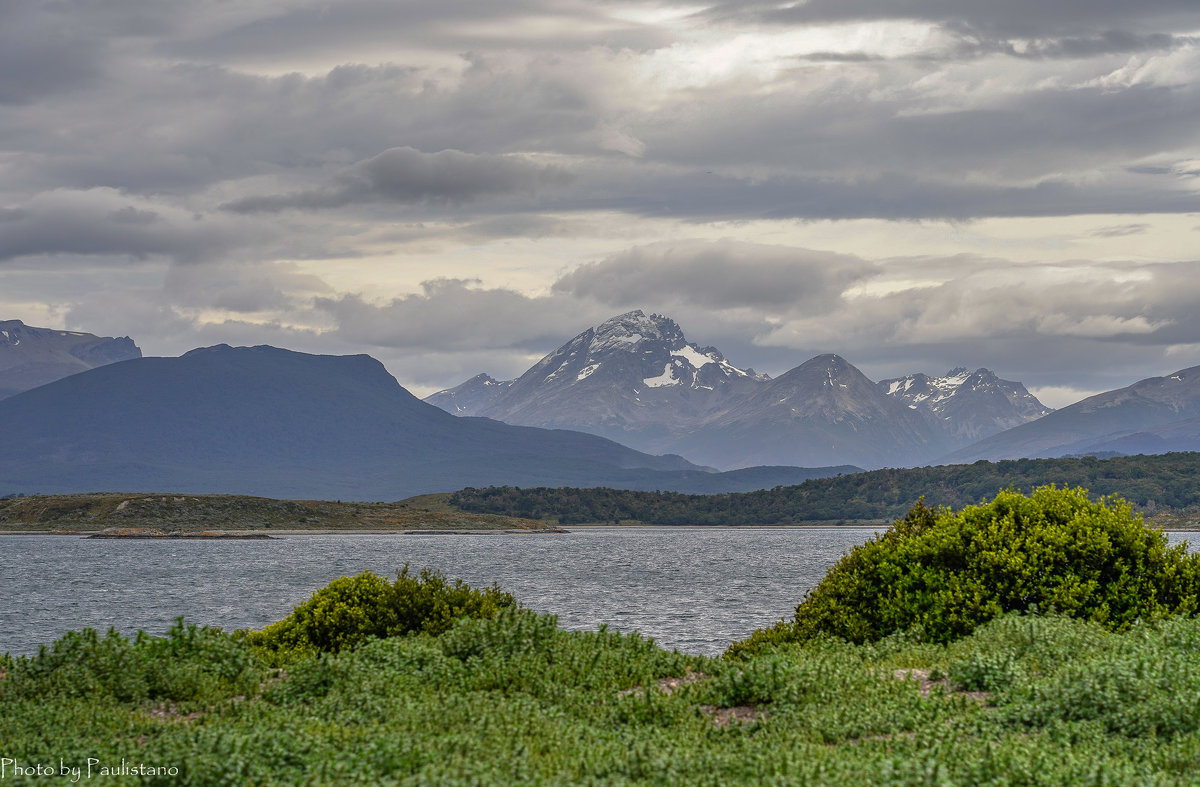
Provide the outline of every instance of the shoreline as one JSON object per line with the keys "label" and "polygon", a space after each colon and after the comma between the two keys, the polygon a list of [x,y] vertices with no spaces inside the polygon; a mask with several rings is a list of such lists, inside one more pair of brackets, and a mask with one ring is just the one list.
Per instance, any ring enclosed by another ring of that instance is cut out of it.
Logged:
{"label": "shoreline", "polygon": [[[0,530],[0,536],[69,536],[102,540],[270,540],[274,537],[347,535],[352,536],[375,535],[416,535],[423,536],[446,535],[560,535],[583,531],[635,531],[654,530],[667,531],[690,530],[781,530],[846,531],[881,532],[892,524],[881,522],[876,524],[860,523],[839,525],[822,523],[799,524],[727,525],[692,524],[682,525],[648,524],[644,523],[549,525],[543,528],[448,528],[444,529],[424,527],[401,529],[369,528],[313,528],[301,529],[271,528],[229,529],[206,534],[201,531],[179,531],[162,534],[106,534],[104,530]],[[1179,534],[1200,533],[1199,528],[1162,528],[1162,532]]]}
{"label": "shoreline", "polygon": [[[830,530],[876,532],[887,526],[849,525],[841,526],[827,525],[576,525],[564,528],[539,530],[467,530],[463,529],[443,530],[355,530],[333,529],[246,531],[231,531],[225,536],[201,536],[197,534],[185,534],[169,536],[128,536],[106,537],[96,540],[165,540],[220,541],[247,540],[252,541],[275,540],[269,537],[310,535],[315,536],[343,535],[350,536],[377,535],[401,536],[408,535],[431,536],[442,535],[561,535],[588,530],[661,530],[665,531],[690,530],[800,530],[826,531]],[[54,536],[88,538],[99,535],[102,531],[0,531],[0,538],[11,536]],[[1165,529],[1161,532],[1183,534],[1200,533],[1200,529]],[[269,538],[250,538],[260,534]]]}
{"label": "shoreline", "polygon": [[[230,530],[221,535],[204,536],[198,533],[185,533],[166,535],[150,535],[104,536],[102,531],[64,531],[60,530],[24,531],[8,530],[0,531],[0,536],[56,536],[90,538],[100,536],[103,540],[265,540],[280,536],[325,535],[465,535],[527,535],[560,534],[571,532],[561,528],[532,529],[528,530],[512,529],[409,529],[405,530],[365,529],[301,529],[289,530],[272,528],[265,530]],[[265,535],[267,539],[256,537]]]}

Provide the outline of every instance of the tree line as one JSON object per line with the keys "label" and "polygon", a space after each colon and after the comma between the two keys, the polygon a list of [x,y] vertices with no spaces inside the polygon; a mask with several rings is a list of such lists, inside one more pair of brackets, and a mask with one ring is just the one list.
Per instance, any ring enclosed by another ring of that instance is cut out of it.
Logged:
{"label": "tree line", "polygon": [[556,521],[561,524],[599,523],[634,520],[648,524],[677,525],[773,525],[824,522],[897,520],[922,496],[928,505],[958,508],[992,498],[999,490],[1011,488],[1024,493],[1048,484],[1087,488],[1093,496],[1120,495],[1139,512],[1148,515],[1200,507],[1200,452],[1106,458],[1085,457],[1007,460],[960,465],[878,470],[808,481],[797,485],[743,493],[696,495],[660,491],[644,492],[603,488],[527,488],[511,487],[467,488],[452,494],[449,502],[461,510]]}

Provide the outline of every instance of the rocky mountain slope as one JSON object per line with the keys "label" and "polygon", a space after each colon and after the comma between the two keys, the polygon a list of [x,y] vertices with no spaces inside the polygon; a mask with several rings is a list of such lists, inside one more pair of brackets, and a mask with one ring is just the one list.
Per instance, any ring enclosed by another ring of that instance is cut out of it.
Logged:
{"label": "rocky mountain slope", "polygon": [[976,441],[1042,417],[1052,411],[1029,393],[1022,383],[1001,379],[988,369],[982,368],[972,371],[960,366],[941,377],[930,377],[922,373],[880,381],[877,386],[887,395],[904,402],[914,409],[927,413],[955,442]]}
{"label": "rocky mountain slope", "polygon": [[1031,458],[1093,453],[1158,453],[1167,451],[1200,450],[1200,429],[1194,419],[1200,418],[1200,367],[1191,367],[1166,376],[1144,379],[1127,387],[1095,395],[1036,420],[990,437],[943,457],[945,463],[971,462],[980,459]]}
{"label": "rocky mountain slope", "polygon": [[87,333],[65,331],[27,326],[19,320],[0,321],[0,399],[98,366],[141,357],[141,351],[129,337],[114,338],[97,336]]}
{"label": "rocky mountain slope", "polygon": [[500,382],[482,374],[455,388],[433,394],[425,401],[457,414],[489,417],[508,423],[553,428],[577,429],[613,439],[641,450],[658,452],[673,439],[689,433],[696,422],[720,411],[740,396],[750,392],[761,379],[751,371],[734,368],[717,349],[689,343],[674,320],[638,310],[615,317],[582,333],[548,355],[515,380]]}
{"label": "rocky mountain slope", "polygon": [[[866,467],[921,464],[983,435],[1026,421],[1029,411],[1045,409],[1018,384],[1000,380],[985,369],[951,383],[922,375],[878,385],[838,355],[819,356],[775,379],[733,366],[717,349],[690,343],[673,319],[640,311],[620,315],[575,337],[514,380],[500,381],[483,374],[425,400],[455,414],[484,416],[514,424],[575,429],[601,435],[645,451],[679,453],[696,462],[724,469],[757,465],[831,465],[845,463]],[[906,383],[914,398],[920,386],[942,386],[941,398],[928,395],[919,402],[902,396]]]}
{"label": "rocky mountain slope", "polygon": [[899,401],[886,396],[860,371],[838,355],[820,355],[773,380],[763,381],[755,393],[708,420],[685,437],[669,444],[669,449],[707,465],[722,466],[795,463],[821,465],[840,460],[864,467],[908,466],[945,452],[952,443],[928,418]]}

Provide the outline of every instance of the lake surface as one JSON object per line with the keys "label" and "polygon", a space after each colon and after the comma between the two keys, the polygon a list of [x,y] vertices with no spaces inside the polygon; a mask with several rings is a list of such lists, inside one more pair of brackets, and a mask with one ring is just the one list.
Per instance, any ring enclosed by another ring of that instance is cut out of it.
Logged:
{"label": "lake surface", "polygon": [[[29,654],[69,630],[86,628],[165,633],[175,617],[227,629],[259,628],[286,616],[291,609],[334,578],[367,570],[393,576],[407,563],[413,569],[431,567],[476,586],[497,584],[529,608],[558,615],[562,627],[592,631],[603,624],[622,631],[639,631],[669,648],[716,656],[731,642],[792,613],[796,604],[842,554],[871,537],[873,529],[742,529],[677,527],[625,529],[578,528],[565,535],[305,535],[266,541],[138,540],[93,540],[64,536],[0,536],[0,653]],[[1171,533],[1172,544],[1190,535]]]}

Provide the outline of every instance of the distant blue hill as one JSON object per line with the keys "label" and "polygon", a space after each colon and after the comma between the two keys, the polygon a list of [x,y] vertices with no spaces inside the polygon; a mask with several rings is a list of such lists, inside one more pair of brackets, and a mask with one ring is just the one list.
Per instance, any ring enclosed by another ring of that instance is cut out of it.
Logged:
{"label": "distant blue hill", "polygon": [[129,491],[251,494],[272,497],[315,499],[386,500],[471,486],[598,486],[702,492],[741,491],[852,471],[857,468],[752,468],[727,474],[710,473],[676,456],[651,456],[596,436],[576,432],[512,426],[482,418],[459,418],[418,400],[395,381],[378,361],[368,356],[317,356],[268,347],[237,348],[222,345],[192,351],[179,358],[138,358],[93,369],[0,401],[0,494]]}

